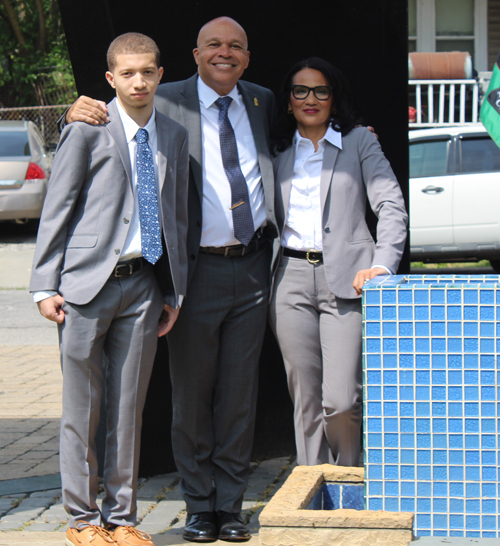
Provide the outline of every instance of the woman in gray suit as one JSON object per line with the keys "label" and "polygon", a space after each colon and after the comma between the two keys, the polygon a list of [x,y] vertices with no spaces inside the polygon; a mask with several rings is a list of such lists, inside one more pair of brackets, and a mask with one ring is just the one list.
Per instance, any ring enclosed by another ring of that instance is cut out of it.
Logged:
{"label": "woman in gray suit", "polygon": [[[279,120],[275,143],[276,209],[281,228],[281,250],[274,279],[270,313],[271,322],[284,358],[290,392],[293,402],[298,465],[330,463],[346,466],[358,466],[360,454],[361,398],[361,293],[364,282],[376,276],[396,273],[401,258],[407,234],[407,215],[399,184],[375,136],[360,124],[353,110],[348,83],[343,75],[329,63],[316,57],[295,64],[286,77],[278,110]],[[378,218],[376,243],[372,238],[365,221],[366,200]]]}

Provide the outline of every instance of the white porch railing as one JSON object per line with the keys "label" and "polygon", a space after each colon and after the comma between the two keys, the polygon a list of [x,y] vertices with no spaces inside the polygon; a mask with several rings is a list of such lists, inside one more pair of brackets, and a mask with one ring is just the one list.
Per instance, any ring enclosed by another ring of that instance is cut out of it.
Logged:
{"label": "white porch railing", "polygon": [[[431,127],[455,125],[460,125],[470,123],[478,124],[479,98],[479,91],[478,82],[473,79],[463,79],[459,80],[408,80],[410,97],[414,90],[416,105],[416,121],[409,123],[410,128],[423,127]],[[459,106],[457,113],[455,107]]]}

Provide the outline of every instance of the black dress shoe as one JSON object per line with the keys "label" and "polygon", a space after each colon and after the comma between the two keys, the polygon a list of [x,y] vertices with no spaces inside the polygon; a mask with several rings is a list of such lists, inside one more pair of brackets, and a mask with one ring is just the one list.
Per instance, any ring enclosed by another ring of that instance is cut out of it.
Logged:
{"label": "black dress shoe", "polygon": [[232,542],[240,542],[250,540],[250,534],[247,527],[244,524],[240,513],[229,513],[222,511],[217,511],[218,537],[221,540]]}
{"label": "black dress shoe", "polygon": [[216,523],[214,514],[211,512],[199,512],[201,513],[188,514],[186,520],[186,525],[183,534],[183,539],[194,542],[212,542],[216,541],[218,536]]}

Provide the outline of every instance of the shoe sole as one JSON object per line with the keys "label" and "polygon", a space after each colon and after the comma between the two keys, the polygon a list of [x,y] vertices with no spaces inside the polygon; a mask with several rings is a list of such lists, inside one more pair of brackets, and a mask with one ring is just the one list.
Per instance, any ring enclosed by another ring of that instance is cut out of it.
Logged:
{"label": "shoe sole", "polygon": [[217,541],[217,538],[203,538],[189,537],[183,536],[183,539],[187,541],[194,542],[206,543],[213,542]]}
{"label": "shoe sole", "polygon": [[218,540],[220,540],[228,542],[242,542],[249,541],[251,537],[251,536],[246,537],[242,537],[226,536],[219,535]]}
{"label": "shoe sole", "polygon": [[[78,545],[74,543],[68,538],[66,538],[65,541],[65,546],[78,546]],[[111,542],[110,545],[111,546]]]}

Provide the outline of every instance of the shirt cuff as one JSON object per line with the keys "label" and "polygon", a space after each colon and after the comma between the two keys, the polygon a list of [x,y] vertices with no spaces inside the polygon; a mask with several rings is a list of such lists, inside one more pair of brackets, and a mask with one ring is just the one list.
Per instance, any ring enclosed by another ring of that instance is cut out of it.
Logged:
{"label": "shirt cuff", "polygon": [[387,267],[383,265],[372,265],[372,268],[381,268],[385,270],[390,275],[394,275],[394,273]]}
{"label": "shirt cuff", "polygon": [[57,291],[35,291],[37,292],[33,292],[33,300],[36,304],[37,303],[55,295],[59,294],[58,293]]}
{"label": "shirt cuff", "polygon": [[184,295],[179,295],[178,298],[178,307],[180,308],[182,305],[184,297]]}

